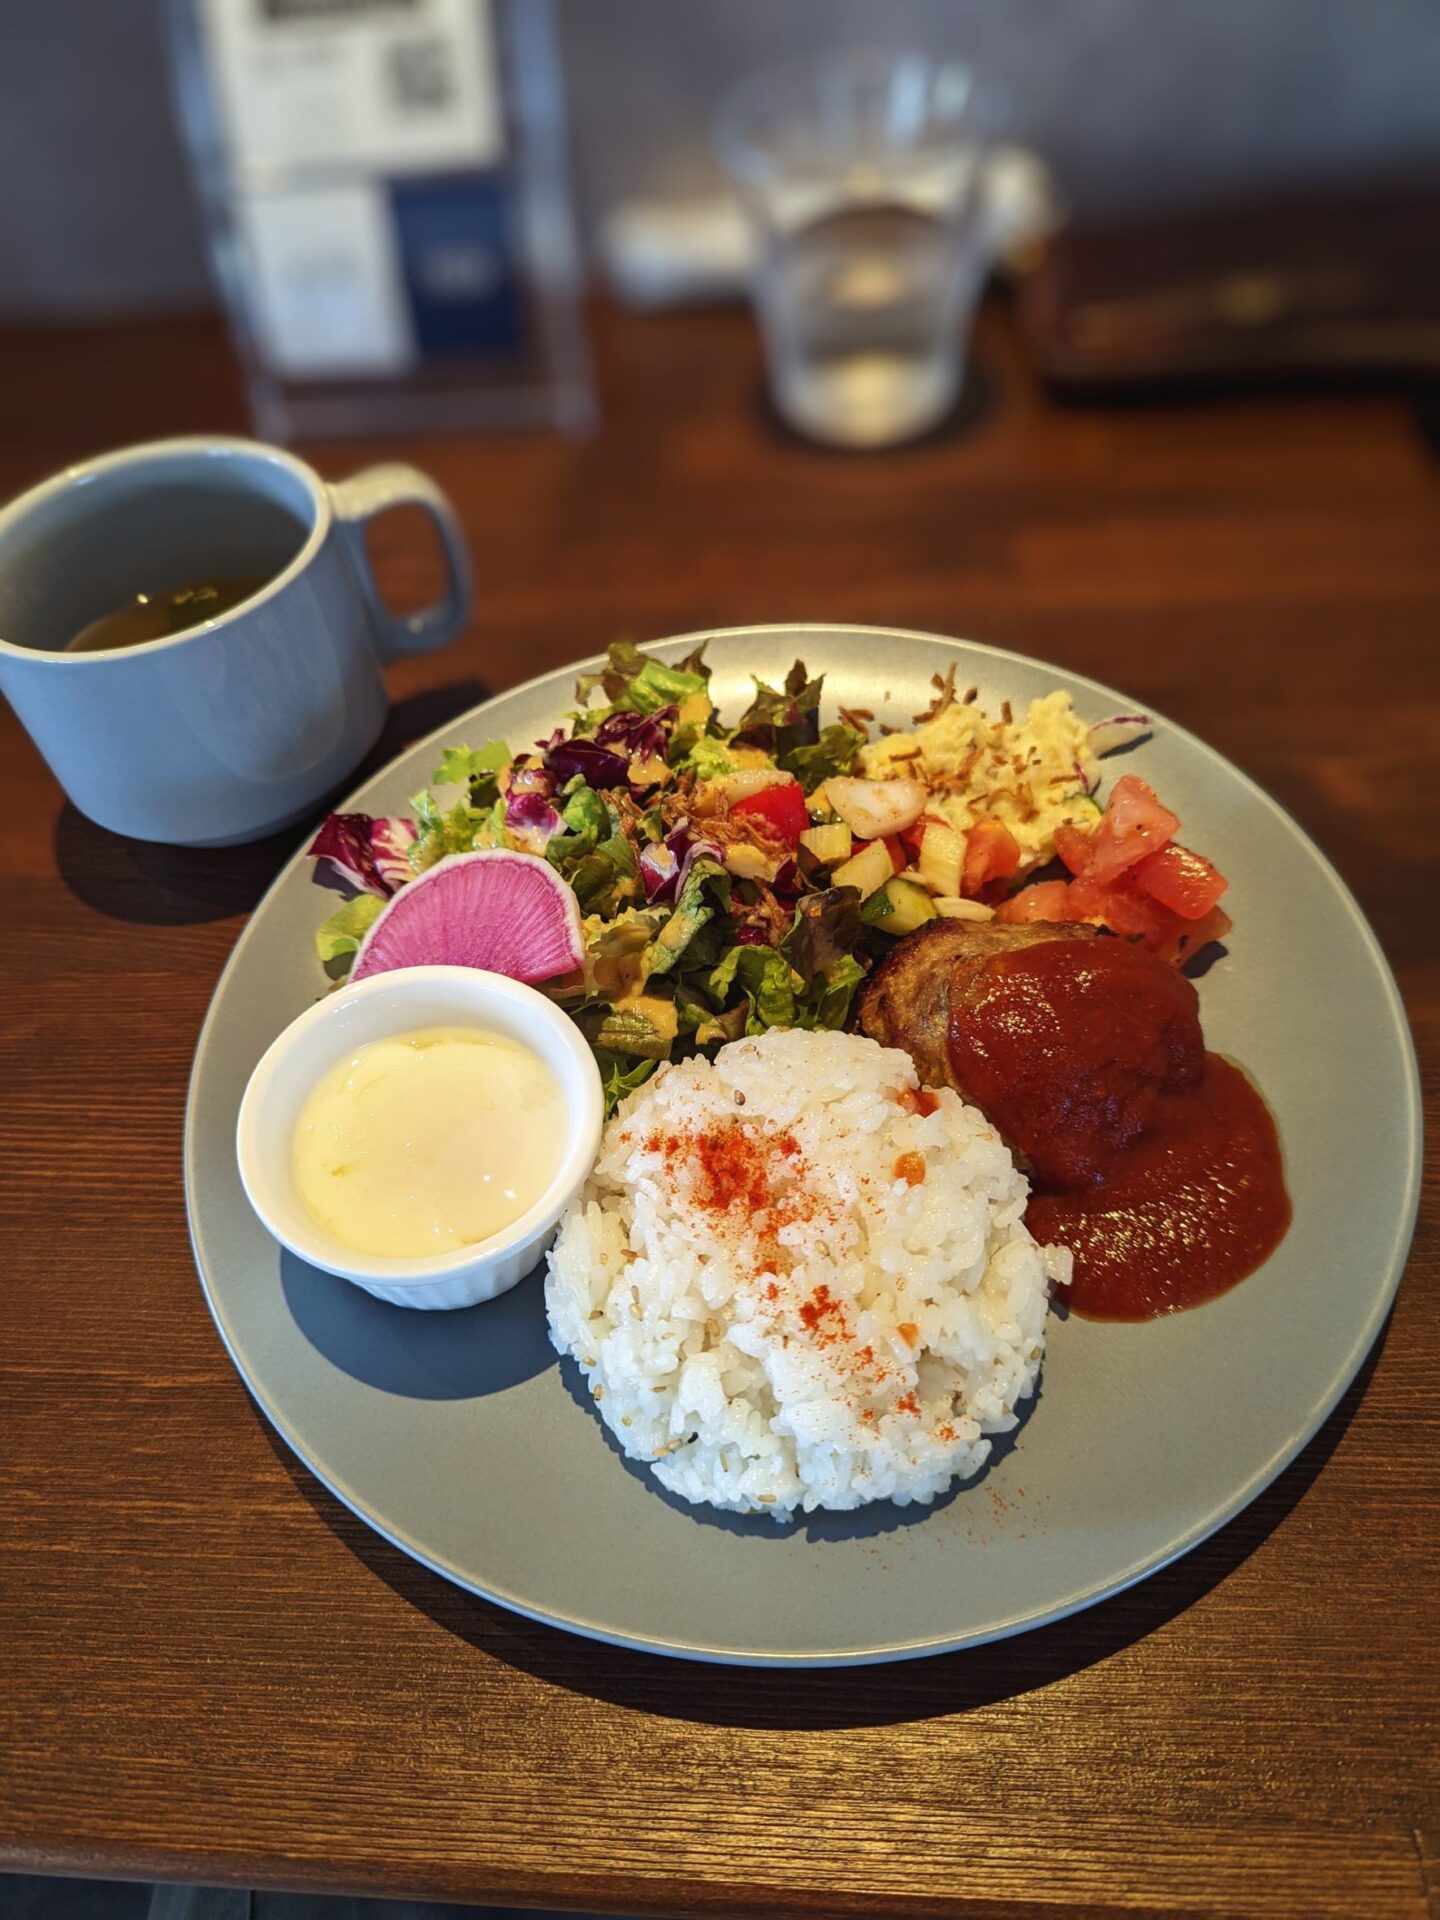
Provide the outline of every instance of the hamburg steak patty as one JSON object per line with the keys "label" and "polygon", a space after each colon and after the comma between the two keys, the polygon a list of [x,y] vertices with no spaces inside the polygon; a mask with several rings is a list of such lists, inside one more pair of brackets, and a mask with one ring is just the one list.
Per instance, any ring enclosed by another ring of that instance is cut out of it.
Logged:
{"label": "hamburg steak patty", "polygon": [[979,970],[995,955],[1050,941],[1099,937],[1098,929],[1087,924],[1038,922],[1016,925],[939,918],[898,942],[873,973],[858,1002],[859,1030],[883,1044],[908,1052],[924,1085],[952,1087],[964,1097],[974,1098],[955,1072],[948,1039],[953,1006],[974,990]]}
{"label": "hamburg steak patty", "polygon": [[951,1087],[986,1112],[1005,1138],[1052,1186],[1079,1187],[1093,1183],[1151,1125],[1161,1093],[1197,1084],[1204,1072],[1205,1055],[1195,988],[1183,975],[1138,947],[1074,922],[1008,926],[940,920],[901,941],[877,970],[859,1002],[859,1025],[870,1038],[908,1052],[925,1084]]}

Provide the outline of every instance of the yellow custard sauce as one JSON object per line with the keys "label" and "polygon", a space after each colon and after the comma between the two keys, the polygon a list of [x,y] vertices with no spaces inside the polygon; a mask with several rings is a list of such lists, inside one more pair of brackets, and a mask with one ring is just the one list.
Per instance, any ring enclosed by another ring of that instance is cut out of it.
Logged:
{"label": "yellow custard sauce", "polygon": [[503,1231],[540,1199],[557,1172],[565,1146],[566,1116],[561,1087],[550,1067],[525,1045],[479,1028],[435,1027],[379,1039],[350,1052],[316,1084],[302,1108],[293,1140],[293,1170],[297,1192],[315,1222],[338,1242],[367,1255],[394,1258],[439,1256],[476,1244]]}

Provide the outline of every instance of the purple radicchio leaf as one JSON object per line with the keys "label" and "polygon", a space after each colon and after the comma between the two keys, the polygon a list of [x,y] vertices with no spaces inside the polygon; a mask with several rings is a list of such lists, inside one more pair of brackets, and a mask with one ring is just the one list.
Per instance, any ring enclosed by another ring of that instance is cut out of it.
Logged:
{"label": "purple radicchio leaf", "polygon": [[683,893],[693,867],[699,859],[709,859],[723,865],[724,855],[720,845],[708,840],[700,839],[692,842],[685,851],[676,883],[676,899]]}
{"label": "purple radicchio leaf", "polygon": [[504,784],[508,796],[512,798],[529,795],[535,795],[545,799],[551,798],[556,790],[555,780],[540,759],[532,755],[524,755],[516,759],[510,767]]}
{"label": "purple radicchio leaf", "polygon": [[670,730],[679,712],[675,706],[665,706],[648,717],[626,709],[610,715],[599,725],[593,737],[596,744],[622,751],[631,759],[663,759],[667,749]]}
{"label": "purple radicchio leaf", "polygon": [[604,791],[628,784],[628,760],[624,755],[596,744],[594,740],[585,738],[571,739],[562,730],[558,730],[543,746],[545,768],[560,787],[578,775],[595,791]]}
{"label": "purple radicchio leaf", "polygon": [[670,730],[679,710],[669,705],[648,716],[628,710],[617,711],[601,722],[592,736],[568,737],[560,730],[543,746],[545,768],[561,786],[578,773],[591,788],[601,792],[629,784],[641,792],[656,784],[653,779],[635,779],[633,769],[664,764]]}
{"label": "purple radicchio leaf", "polygon": [[418,833],[414,822],[405,817],[373,817],[363,813],[329,815],[307,851],[311,857],[327,860],[359,890],[388,899],[411,875],[408,852]]}
{"label": "purple radicchio leaf", "polygon": [[772,889],[779,898],[790,904],[797,899],[803,890],[803,885],[796,862],[792,859],[786,859],[779,869],[775,878],[771,883]]}
{"label": "purple radicchio leaf", "polygon": [[530,842],[542,845],[563,828],[561,813],[552,805],[543,791],[512,791],[506,801],[504,824],[506,829]]}
{"label": "purple radicchio leaf", "polygon": [[707,858],[723,863],[723,852],[717,844],[709,840],[693,838],[688,817],[682,817],[671,829],[662,842],[649,845],[640,853],[639,864],[648,903],[674,901],[680,897],[696,859]]}
{"label": "purple radicchio leaf", "polygon": [[742,924],[734,929],[734,944],[742,946],[767,946],[771,943],[766,930],[756,925]]}
{"label": "purple radicchio leaf", "polygon": [[408,852],[418,836],[418,827],[410,817],[380,817],[375,819],[372,837],[372,847],[376,866],[381,877],[393,892],[413,876]]}
{"label": "purple radicchio leaf", "polygon": [[660,901],[674,901],[680,863],[667,841],[645,845],[639,856],[638,865],[648,905]]}

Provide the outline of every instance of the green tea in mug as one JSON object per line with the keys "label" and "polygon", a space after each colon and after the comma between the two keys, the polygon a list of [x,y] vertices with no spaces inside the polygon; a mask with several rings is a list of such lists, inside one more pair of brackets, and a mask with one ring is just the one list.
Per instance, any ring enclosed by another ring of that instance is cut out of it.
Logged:
{"label": "green tea in mug", "polygon": [[255,595],[271,576],[263,574],[221,576],[157,593],[139,593],[117,609],[87,624],[71,639],[65,650],[75,654],[119,649],[179,634],[230,611]]}

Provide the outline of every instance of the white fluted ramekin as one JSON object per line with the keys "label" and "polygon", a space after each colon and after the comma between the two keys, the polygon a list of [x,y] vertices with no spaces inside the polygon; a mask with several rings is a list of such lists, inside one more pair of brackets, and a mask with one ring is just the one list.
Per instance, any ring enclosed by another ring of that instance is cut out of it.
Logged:
{"label": "white fluted ramekin", "polygon": [[[273,1043],[254,1070],[242,1101],[237,1128],[238,1165],[247,1196],[268,1231],[298,1257],[397,1305],[429,1309],[459,1308],[492,1298],[513,1286],[542,1258],[561,1216],[593,1166],[603,1123],[603,1093],[597,1064],[578,1027],[541,992],[503,976],[465,967],[436,966],[390,971],[337,991],[301,1014]],[[314,1086],[345,1054],[384,1037],[434,1026],[469,1026],[493,1032],[529,1047],[544,1060],[559,1081],[567,1113],[566,1141],[557,1173],[542,1196],[507,1229],[476,1245],[421,1260],[366,1256],[327,1235],[304,1207],[293,1178],[293,1141],[301,1109]]]}

